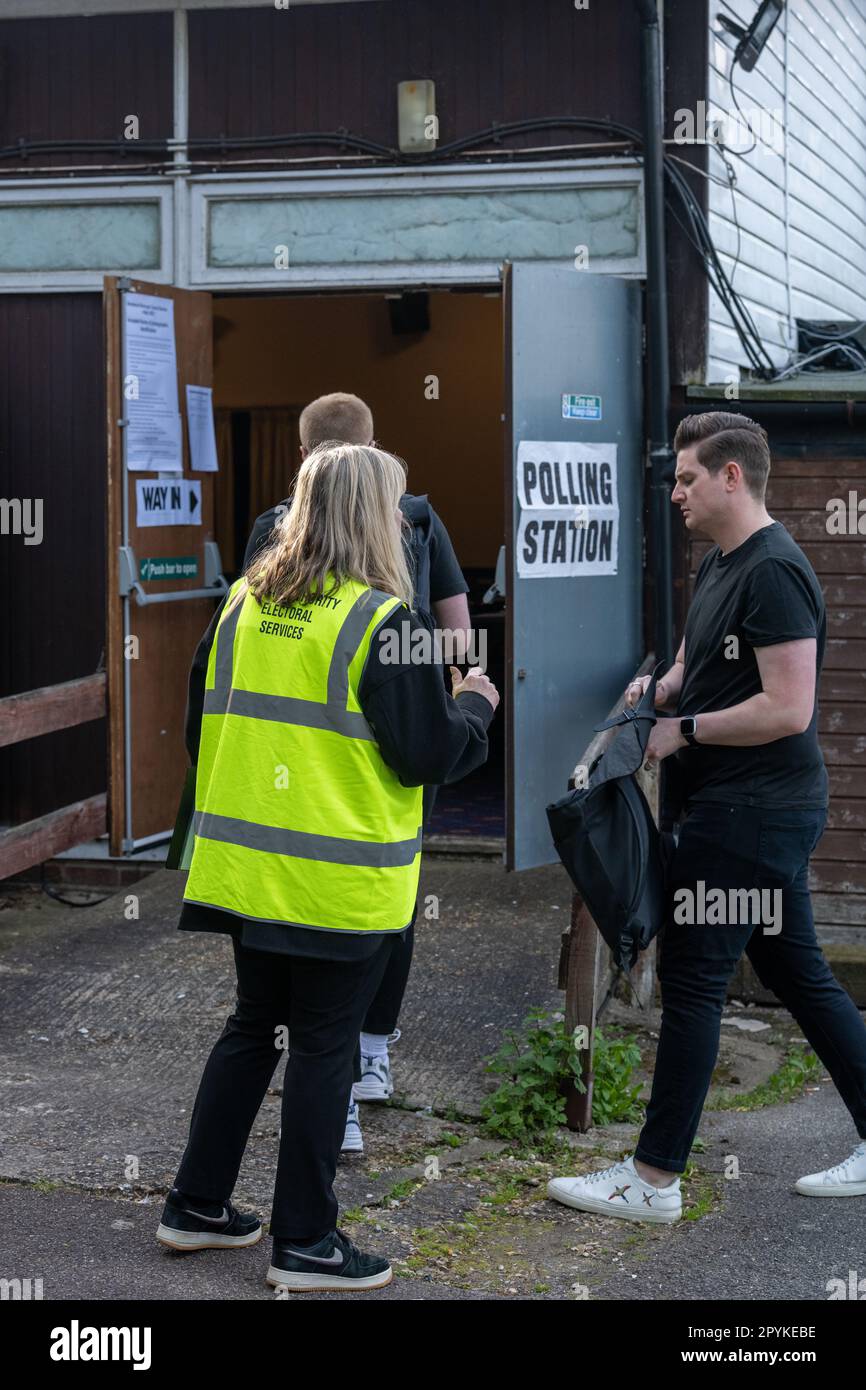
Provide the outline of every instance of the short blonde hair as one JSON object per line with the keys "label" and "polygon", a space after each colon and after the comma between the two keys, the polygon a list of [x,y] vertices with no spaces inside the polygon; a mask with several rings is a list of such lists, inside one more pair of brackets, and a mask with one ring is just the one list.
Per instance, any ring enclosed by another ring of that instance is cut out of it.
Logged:
{"label": "short blonde hair", "polygon": [[[256,556],[245,573],[250,589],[260,602],[269,597],[280,605],[309,601],[313,596],[331,592],[348,578],[395,596],[411,607],[414,600],[413,585],[401,536],[408,533],[409,525],[398,506],[406,486],[406,464],[395,456],[370,446],[331,444],[312,449],[299,470],[291,506],[274,530],[272,542]],[[329,573],[332,577],[331,588],[324,588]]]}
{"label": "short blonde hair", "polygon": [[299,424],[300,442],[307,451],[326,443],[339,442],[365,446],[371,444],[373,437],[373,419],[371,411],[364,401],[354,394],[342,392],[335,392],[317,398],[306,406],[300,415]]}

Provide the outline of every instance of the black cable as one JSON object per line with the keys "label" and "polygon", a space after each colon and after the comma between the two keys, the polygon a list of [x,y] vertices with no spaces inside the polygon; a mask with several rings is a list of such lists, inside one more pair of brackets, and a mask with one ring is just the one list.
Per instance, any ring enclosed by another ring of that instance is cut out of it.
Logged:
{"label": "black cable", "polygon": [[51,888],[45,880],[45,861],[41,865],[41,874],[40,887],[41,891],[54,900],[71,907],[78,908],[88,908],[98,905],[114,895],[112,892],[95,899],[91,898],[83,902],[76,901],[66,897]]}
{"label": "black cable", "polygon": [[757,146],[758,142],[758,138],[747,117],[740,107],[737,98],[734,83],[734,73],[735,63],[732,61],[728,76],[729,89],[734,107],[749,131],[752,137],[752,144],[744,151],[736,151],[743,157],[752,153]]}

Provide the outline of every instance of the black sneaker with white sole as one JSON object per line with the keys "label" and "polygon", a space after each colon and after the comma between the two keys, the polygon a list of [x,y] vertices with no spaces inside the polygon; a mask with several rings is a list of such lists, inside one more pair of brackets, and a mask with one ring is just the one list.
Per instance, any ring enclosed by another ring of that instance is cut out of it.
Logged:
{"label": "black sneaker with white sole", "polygon": [[267,1282],[277,1288],[284,1287],[291,1291],[313,1291],[321,1289],[356,1288],[377,1288],[389,1284],[393,1277],[391,1268],[387,1261],[361,1252],[343,1232],[337,1229],[312,1246],[299,1249],[290,1241],[275,1239],[272,1260],[267,1276]]}
{"label": "black sneaker with white sole", "polygon": [[254,1245],[262,1238],[261,1220],[254,1214],[241,1212],[229,1201],[211,1206],[207,1212],[199,1211],[180,1194],[176,1188],[172,1188],[167,1198],[156,1237],[159,1242],[171,1248],[186,1251],[215,1248],[229,1248]]}

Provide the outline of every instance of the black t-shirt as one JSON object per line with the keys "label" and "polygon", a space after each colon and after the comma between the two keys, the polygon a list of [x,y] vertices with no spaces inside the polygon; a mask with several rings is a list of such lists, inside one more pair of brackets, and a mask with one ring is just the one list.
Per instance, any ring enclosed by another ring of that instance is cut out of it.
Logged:
{"label": "black t-shirt", "polygon": [[781,523],[776,522],[756,532],[726,555],[716,545],[701,563],[685,628],[685,667],[677,714],[682,716],[729,708],[761,693],[762,685],[754,649],[811,637],[817,640],[816,698],[811,721],[807,731],[751,747],[704,744],[677,750],[684,800],[766,806],[807,807],[828,805],[828,779],[817,737],[817,689],[826,639],[825,606],[820,586],[808,559]]}

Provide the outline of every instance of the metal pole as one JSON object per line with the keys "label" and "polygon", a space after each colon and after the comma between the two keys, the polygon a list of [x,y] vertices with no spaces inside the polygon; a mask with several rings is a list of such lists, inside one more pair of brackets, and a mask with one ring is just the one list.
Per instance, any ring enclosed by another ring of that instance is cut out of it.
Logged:
{"label": "metal pole", "polygon": [[674,654],[670,491],[673,486],[675,462],[668,435],[668,415],[670,388],[664,209],[663,125],[660,27],[655,0],[635,0],[642,24],[642,95],[644,138],[643,158],[646,219],[648,388],[649,396],[647,415],[649,438],[650,494],[650,550],[654,580],[655,650],[657,659],[672,665]]}

